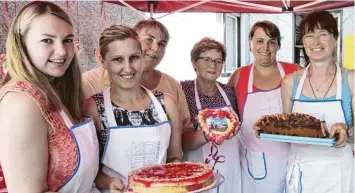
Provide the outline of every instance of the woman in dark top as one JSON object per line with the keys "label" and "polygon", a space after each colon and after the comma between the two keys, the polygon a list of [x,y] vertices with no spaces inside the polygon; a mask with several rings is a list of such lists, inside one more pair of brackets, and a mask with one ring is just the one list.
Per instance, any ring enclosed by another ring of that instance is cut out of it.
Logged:
{"label": "woman in dark top", "polygon": [[[194,129],[184,129],[182,137],[183,148],[185,157],[188,161],[199,162],[204,162],[205,158],[211,153],[210,139],[200,130],[198,128],[197,116],[199,111],[207,108],[222,109],[227,109],[236,112],[236,100],[233,88],[221,83],[217,82],[217,78],[220,76],[226,56],[226,51],[224,45],[210,38],[203,38],[202,40],[195,44],[191,52],[191,60],[197,75],[195,80],[181,82],[181,84],[187,100],[191,117],[191,121],[193,122]],[[240,164],[238,151],[239,141],[236,135],[232,139],[226,140],[220,145],[217,146],[219,154],[224,155],[227,160],[223,163],[216,164],[215,169],[227,179],[216,191],[223,192],[241,192]]]}

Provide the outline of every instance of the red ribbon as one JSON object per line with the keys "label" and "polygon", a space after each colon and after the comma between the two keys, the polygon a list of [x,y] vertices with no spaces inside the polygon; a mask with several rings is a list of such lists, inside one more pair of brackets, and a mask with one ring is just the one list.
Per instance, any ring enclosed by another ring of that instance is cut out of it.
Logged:
{"label": "red ribbon", "polygon": [[223,163],[227,160],[226,159],[224,155],[218,155],[218,148],[216,144],[212,142],[209,142],[211,146],[210,145],[211,153],[206,157],[205,162],[207,164],[209,164],[213,159],[214,161],[212,168],[214,169],[215,165],[218,163]]}

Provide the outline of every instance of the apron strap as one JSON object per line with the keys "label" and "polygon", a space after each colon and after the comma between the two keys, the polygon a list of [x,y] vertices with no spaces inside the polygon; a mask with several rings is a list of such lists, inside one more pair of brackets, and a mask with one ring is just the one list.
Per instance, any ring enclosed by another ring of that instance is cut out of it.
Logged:
{"label": "apron strap", "polygon": [[[341,74],[341,70],[338,64],[336,64],[337,71],[336,72],[336,82],[337,88],[336,95],[336,99],[339,100],[342,98],[342,87]],[[299,99],[302,92],[302,91],[307,74],[308,71],[310,67],[310,65],[308,65],[304,71],[301,78],[299,83],[298,86],[295,97],[296,101],[297,100]]]}
{"label": "apron strap", "polygon": [[342,98],[342,82],[341,73],[341,69],[338,64],[336,64],[337,72],[336,77],[337,75],[336,79],[337,77],[337,89],[336,98],[337,100],[341,100]]}
{"label": "apron strap", "polygon": [[66,125],[69,129],[73,127],[73,124],[69,117],[67,115],[64,111],[65,110],[61,110],[60,113],[60,114]]}
{"label": "apron strap", "polygon": [[[231,106],[231,103],[227,96],[225,92],[217,82],[216,81],[216,86],[218,90],[222,96],[227,106]],[[198,96],[197,84],[195,79],[194,82],[194,89],[195,97],[196,105],[199,111],[200,109],[201,111],[202,107],[199,97]]]}
{"label": "apron strap", "polygon": [[202,108],[200,100],[198,94],[197,87],[196,78],[194,81],[194,90],[196,105],[198,110],[200,110]]}
{"label": "apron strap", "polygon": [[[249,76],[248,83],[248,93],[252,93],[253,92],[253,88],[254,72],[254,64],[252,64]],[[277,62],[277,66],[279,70],[281,78],[281,79],[284,78],[285,74],[285,72],[283,68],[281,63],[279,62]]]}
{"label": "apron strap", "polygon": [[155,108],[157,111],[158,115],[162,122],[168,121],[167,116],[161,104],[152,92],[152,91],[142,86],[140,87],[144,88],[148,95],[151,99],[153,103]]}
{"label": "apron strap", "polygon": [[302,91],[303,87],[307,74],[308,70],[310,66],[309,64],[305,69],[300,80],[298,84],[297,90],[295,96],[295,98],[293,99],[297,100],[299,99]]}
{"label": "apron strap", "polygon": [[231,106],[231,103],[227,96],[225,92],[217,82],[216,84],[217,88],[222,96],[227,106]]}
{"label": "apron strap", "polygon": [[110,127],[117,127],[117,123],[115,119],[115,117],[113,111],[111,99],[110,94],[110,87],[105,87],[104,92],[103,90],[104,105],[107,118],[109,128]]}

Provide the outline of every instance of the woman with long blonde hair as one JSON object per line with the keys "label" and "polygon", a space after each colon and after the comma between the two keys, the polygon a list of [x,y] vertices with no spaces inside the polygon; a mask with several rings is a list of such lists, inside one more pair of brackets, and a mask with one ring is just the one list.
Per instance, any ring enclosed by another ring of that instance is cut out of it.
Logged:
{"label": "woman with long blonde hair", "polygon": [[82,193],[93,192],[93,182],[98,170],[98,144],[94,125],[91,119],[84,120],[83,113],[83,95],[80,70],[78,66],[74,50],[74,40],[72,23],[67,13],[53,3],[36,1],[28,4],[18,13],[9,31],[6,48],[8,72],[0,90],[0,160],[6,183],[8,192],[15,193],[57,191],[63,193]]}

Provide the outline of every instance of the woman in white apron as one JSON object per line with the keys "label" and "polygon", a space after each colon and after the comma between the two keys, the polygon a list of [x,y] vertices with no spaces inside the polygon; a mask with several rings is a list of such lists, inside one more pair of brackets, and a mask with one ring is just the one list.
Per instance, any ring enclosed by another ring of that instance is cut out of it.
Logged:
{"label": "woman in white apron", "polygon": [[291,153],[287,173],[287,192],[290,193],[354,193],[354,167],[353,156],[350,143],[346,140],[353,122],[351,111],[351,107],[353,103],[354,83],[354,71],[344,70],[334,63],[332,55],[336,45],[339,34],[336,21],[331,14],[325,11],[320,12],[313,12],[305,16],[300,24],[300,37],[310,62],[306,69],[288,76],[283,81],[282,96],[284,112],[296,112],[310,114],[320,119],[324,119],[331,138],[336,136],[337,140],[335,147],[313,145],[291,144]]}
{"label": "woman in white apron", "polygon": [[0,159],[4,174],[8,192],[14,193],[33,192],[90,193],[97,192],[94,186],[94,180],[98,172],[99,156],[98,142],[92,118],[83,119],[84,102],[81,87],[81,74],[77,61],[74,56],[73,29],[68,15],[58,6],[49,2],[31,2],[22,9],[16,17],[9,32],[7,51],[8,67],[9,72],[0,90],[0,117],[1,121],[0,138]]}
{"label": "woman in white apron", "polygon": [[266,21],[256,22],[252,28],[249,35],[250,41],[250,47],[255,59],[253,64],[238,69],[233,75],[228,84],[235,86],[235,91],[238,102],[238,110],[242,118],[242,123],[239,135],[242,144],[240,150],[240,154],[242,173],[242,192],[249,193],[283,193],[285,190],[285,182],[287,162],[289,151],[289,144],[259,140],[256,136],[252,125],[262,116],[282,112],[280,86],[281,79],[287,74],[297,70],[297,65],[276,61],[277,50],[281,47],[280,42],[281,37],[278,29],[273,23]]}
{"label": "woman in white apron", "polygon": [[111,26],[102,32],[99,42],[103,65],[107,73],[104,77],[111,83],[104,90],[104,92],[93,95],[89,105],[89,111],[92,115],[97,126],[101,150],[101,170],[98,175],[96,181],[97,187],[101,189],[105,193],[111,191],[122,191],[127,188],[128,180],[128,175],[131,170],[155,164],[162,164],[168,162],[176,162],[182,160],[181,140],[181,122],[178,109],[173,98],[168,95],[158,92],[154,93],[140,86],[139,82],[143,67],[141,46],[135,31],[127,27],[121,26]]}
{"label": "woman in white apron", "polygon": [[[187,100],[194,129],[186,129],[183,133],[183,145],[185,153],[184,156],[186,160],[194,162],[200,162],[204,163],[211,153],[216,153],[218,151],[216,158],[219,156],[225,156],[222,161],[222,157],[218,160],[210,160],[210,165],[213,166],[216,164],[214,169],[224,176],[226,179],[224,183],[219,187],[213,190],[213,192],[224,193],[237,193],[241,192],[241,187],[240,164],[238,153],[237,155],[239,142],[236,136],[231,139],[225,141],[220,145],[216,145],[217,149],[211,147],[209,140],[205,137],[203,133],[199,128],[197,118],[199,111],[207,108],[222,109],[230,110],[235,113],[236,109],[236,101],[233,88],[221,83],[217,82],[217,78],[220,76],[226,56],[226,50],[222,44],[214,40],[207,38],[205,38],[196,43],[191,52],[191,60],[197,75],[196,81],[187,81],[181,82],[182,87]],[[211,150],[217,151],[215,152],[211,152]]]}

